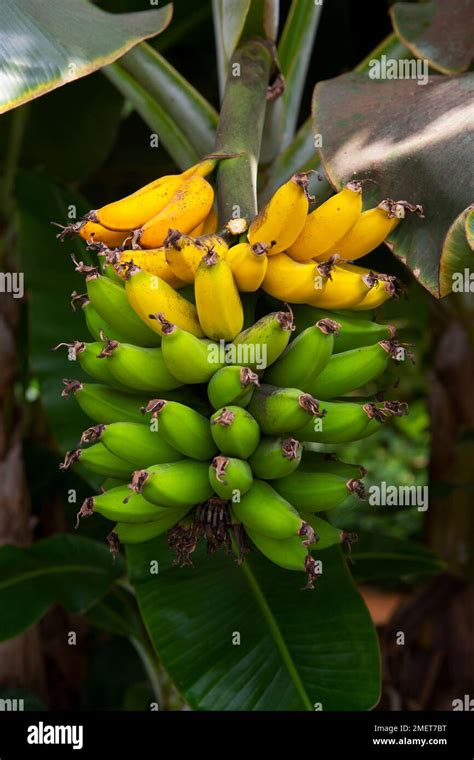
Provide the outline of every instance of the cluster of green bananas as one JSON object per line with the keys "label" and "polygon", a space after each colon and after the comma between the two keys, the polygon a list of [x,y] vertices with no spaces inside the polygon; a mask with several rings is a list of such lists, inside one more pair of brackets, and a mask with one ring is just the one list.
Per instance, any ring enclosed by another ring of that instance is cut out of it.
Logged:
{"label": "cluster of green bananas", "polygon": [[[71,296],[73,308],[81,307],[93,341],[62,344],[95,383],[65,380],[64,396],[71,394],[95,424],[83,433],[80,448],[67,454],[61,468],[79,463],[105,478],[101,494],[84,500],[78,518],[97,512],[117,523],[109,537],[113,553],[120,543],[141,543],[166,532],[180,564],[187,564],[201,537],[211,552],[222,546],[242,559],[251,542],[277,566],[305,572],[311,589],[318,572],[312,551],[355,540],[353,534],[340,531],[318,515],[349,500],[364,497],[363,468],[315,451],[315,444],[329,445],[362,439],[375,433],[389,418],[408,412],[404,403],[357,397],[405,353],[392,328],[346,311],[372,308],[394,292],[393,279],[341,262],[334,257],[359,226],[355,240],[371,250],[393,228],[401,214],[390,203],[361,214],[361,185],[355,182],[308,215],[307,175],[297,174],[281,187],[249,227],[234,219],[217,235],[212,186],[205,178],[216,164],[212,157],[176,176],[162,178],[126,198],[93,212],[65,231],[83,234],[102,257],[102,268],[75,262],[77,270],[85,275],[87,294]],[[293,304],[265,314],[268,295]],[[295,271],[311,267],[312,291]],[[322,286],[315,283],[314,267],[321,267]],[[309,249],[321,264],[307,262]]]}

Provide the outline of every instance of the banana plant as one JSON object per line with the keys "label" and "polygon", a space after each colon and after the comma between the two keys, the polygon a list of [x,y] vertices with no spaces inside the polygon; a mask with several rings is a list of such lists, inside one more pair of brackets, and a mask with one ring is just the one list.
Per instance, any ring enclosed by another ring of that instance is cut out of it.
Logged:
{"label": "banana plant", "polygon": [[[278,39],[279,0],[212,0],[212,11],[217,55],[220,113],[167,61],[158,45],[142,42],[163,30],[171,20],[172,5],[142,14],[107,14],[82,0],[67,0],[60,24],[50,26],[46,49],[60,49],[53,68],[34,66],[43,57],[39,34],[57,4],[36,5],[31,34],[35,43],[27,46],[22,77],[15,78],[12,51],[6,46],[0,54],[0,70],[10,83],[2,110],[11,109],[52,89],[99,69],[157,136],[175,164],[183,170],[209,152],[226,156],[218,168],[219,215],[224,222],[233,216],[253,218],[264,201],[294,172],[314,169],[310,187],[320,202],[355,174],[377,181],[376,190],[367,194],[371,206],[376,196],[395,195],[425,206],[424,228],[415,220],[390,240],[390,247],[436,297],[450,292],[449,273],[462,267],[471,253],[472,212],[466,183],[455,177],[443,186],[444,203],[440,205],[440,183],[455,155],[460,172],[468,162],[462,154],[468,144],[460,139],[473,86],[471,73],[464,73],[469,66],[462,26],[456,27],[463,53],[454,60],[438,29],[437,2],[419,10],[424,20],[416,25],[403,3],[393,9],[394,30],[354,72],[316,86],[311,115],[298,126],[308,68],[321,14],[321,5],[310,0],[294,0]],[[76,603],[47,576],[44,552],[16,557],[19,573],[11,571],[0,589],[5,603],[20,588],[28,598],[20,577],[30,566],[45,576],[41,596],[30,614],[0,627],[1,640],[21,632],[57,600],[75,612],[85,612],[92,623],[100,617],[100,596],[117,586],[133,589],[142,619],[131,636],[145,654],[144,665],[156,680],[156,655],[190,706],[198,710],[371,710],[380,695],[380,662],[376,633],[341,549],[329,549],[325,555],[324,572],[313,595],[298,593],[292,576],[254,555],[241,566],[221,554],[209,562],[197,551],[194,569],[175,570],[162,538],[128,549],[126,570],[120,563],[114,572],[102,572],[101,586]],[[48,301],[55,301],[53,284],[43,287],[42,269],[34,252],[38,235],[45,236],[38,207],[44,205],[51,219],[53,204],[67,208],[72,196],[63,197],[52,181],[37,187],[38,204],[26,175],[17,177],[20,241],[32,291],[32,363],[58,447],[69,448],[73,434],[52,390],[52,378],[59,376],[60,357],[43,360],[59,320],[73,330],[70,318],[56,302],[49,322],[39,316]],[[426,50],[437,52],[430,62],[433,82],[423,93],[431,118],[451,121],[438,150],[432,151],[432,139],[421,116],[415,121],[407,105],[417,85],[410,82],[376,82],[369,76],[377,62],[424,55]],[[0,12],[7,29],[16,32],[27,24],[23,0],[9,0]],[[389,573],[393,547],[373,550],[367,540],[360,577],[373,577],[381,553]],[[412,546],[398,555],[412,562],[414,572],[438,573],[443,565],[426,550],[417,566]],[[22,108],[13,114],[11,142],[17,153],[26,128]],[[72,33],[79,19],[95,30],[87,45]],[[63,288],[77,283],[59,260],[50,265],[60,275]],[[16,167],[12,160],[2,188],[6,201],[11,195]],[[424,171],[407,172],[404,165],[415,154]],[[388,121],[398,150],[385,151]],[[394,102],[398,105],[395,126],[387,107]],[[8,565],[9,549],[1,549],[0,561]],[[86,62],[69,71],[69,58]],[[55,546],[58,568],[67,563]],[[97,543],[91,538],[87,541],[92,556]],[[113,35],[100,31],[105,23]],[[455,107],[461,97],[465,108]]]}

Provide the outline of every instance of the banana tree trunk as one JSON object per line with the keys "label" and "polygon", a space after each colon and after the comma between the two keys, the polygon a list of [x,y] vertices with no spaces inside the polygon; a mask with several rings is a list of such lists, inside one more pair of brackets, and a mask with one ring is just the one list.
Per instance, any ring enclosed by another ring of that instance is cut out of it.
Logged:
{"label": "banana tree trunk", "polygon": [[227,159],[220,164],[218,176],[218,198],[220,223],[224,225],[230,218],[241,217],[250,221],[257,211],[257,173],[263,127],[265,116],[267,91],[272,63],[271,45],[267,41],[255,39],[246,41],[236,49],[229,67],[229,72],[216,137],[216,152],[239,154],[235,158]]}

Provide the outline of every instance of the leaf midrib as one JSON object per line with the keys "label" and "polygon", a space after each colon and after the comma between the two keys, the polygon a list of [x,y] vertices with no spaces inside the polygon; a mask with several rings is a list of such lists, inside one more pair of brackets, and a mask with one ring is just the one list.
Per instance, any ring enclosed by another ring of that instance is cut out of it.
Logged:
{"label": "leaf midrib", "polygon": [[55,568],[41,568],[18,575],[13,578],[0,583],[0,591],[13,587],[33,578],[43,575],[49,575],[66,572],[93,573],[97,575],[104,574],[102,570],[93,566],[69,565],[62,565]]}
{"label": "leaf midrib", "polygon": [[292,657],[283,637],[282,633],[276,619],[271,610],[267,602],[263,592],[255,576],[249,566],[248,562],[243,562],[240,567],[256,599],[257,604],[261,610],[269,628],[272,637],[295,688],[303,703],[305,710],[312,711],[312,704],[310,700]]}

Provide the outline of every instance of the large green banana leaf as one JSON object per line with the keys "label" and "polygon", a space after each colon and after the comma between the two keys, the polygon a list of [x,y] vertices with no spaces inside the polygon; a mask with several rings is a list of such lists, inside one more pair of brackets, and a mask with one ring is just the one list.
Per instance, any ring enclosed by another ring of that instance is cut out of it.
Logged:
{"label": "large green banana leaf", "polygon": [[0,641],[11,638],[27,628],[47,611],[52,604],[60,603],[73,614],[86,611],[105,595],[119,576],[123,574],[123,561],[112,563],[110,554],[106,545],[77,536],[59,534],[38,542],[29,548],[6,546],[0,547],[0,608],[2,612],[0,619]]}
{"label": "large green banana leaf", "polygon": [[0,7],[0,114],[23,103],[92,72],[117,59],[139,42],[163,31],[171,21],[172,5],[141,12],[122,14],[107,13],[85,0],[2,0]]}
{"label": "large green banana leaf", "polygon": [[[338,548],[314,554],[323,562],[323,572],[313,591],[302,591],[304,575],[280,569],[255,552],[248,555],[241,566],[222,552],[209,558],[202,549],[193,554],[195,567],[180,568],[172,566],[170,551],[163,539],[128,548],[127,555],[130,578],[135,589],[142,616],[160,660],[181,693],[194,710],[257,711],[368,710],[377,702],[379,691],[379,655],[375,631]],[[158,575],[150,572],[157,560],[159,564]]]}

